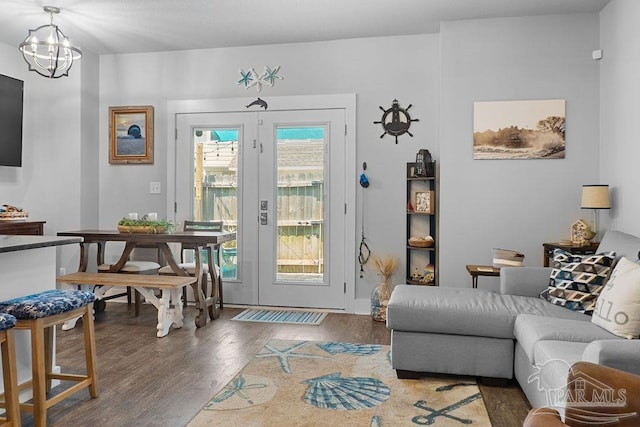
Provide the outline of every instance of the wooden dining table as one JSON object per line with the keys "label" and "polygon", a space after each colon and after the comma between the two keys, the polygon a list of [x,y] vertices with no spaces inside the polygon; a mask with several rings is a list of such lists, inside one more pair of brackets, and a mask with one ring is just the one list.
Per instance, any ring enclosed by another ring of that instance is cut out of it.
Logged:
{"label": "wooden dining table", "polygon": [[212,253],[224,243],[236,239],[236,233],[225,231],[216,232],[212,231],[182,231],[163,233],[139,233],[121,232],[117,230],[81,230],[77,231],[58,232],[58,236],[82,237],[79,266],[78,272],[87,272],[89,256],[89,251],[92,244],[97,244],[97,265],[103,265],[107,242],[125,242],[125,247],[117,262],[111,265],[109,273],[118,273],[129,259],[132,252],[136,247],[155,247],[159,248],[166,262],[178,276],[188,276],[189,274],[179,266],[169,246],[170,243],[184,244],[194,248],[195,274],[196,281],[191,285],[193,290],[195,305],[198,310],[195,320],[196,327],[203,327],[207,322],[207,311],[212,321],[215,317],[214,309],[222,302],[220,293],[216,284],[218,280],[216,268],[209,268],[212,286],[210,292],[206,291],[208,287],[203,277],[203,260],[201,255],[202,249],[207,249],[207,262],[210,266],[214,265]]}

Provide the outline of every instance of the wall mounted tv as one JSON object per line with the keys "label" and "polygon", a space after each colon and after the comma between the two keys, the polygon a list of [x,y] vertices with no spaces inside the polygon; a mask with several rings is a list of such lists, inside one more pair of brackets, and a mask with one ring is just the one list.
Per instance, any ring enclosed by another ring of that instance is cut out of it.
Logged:
{"label": "wall mounted tv", "polygon": [[22,167],[22,136],[23,114],[23,92],[24,82],[20,80],[6,76],[0,74],[0,166],[5,166]]}

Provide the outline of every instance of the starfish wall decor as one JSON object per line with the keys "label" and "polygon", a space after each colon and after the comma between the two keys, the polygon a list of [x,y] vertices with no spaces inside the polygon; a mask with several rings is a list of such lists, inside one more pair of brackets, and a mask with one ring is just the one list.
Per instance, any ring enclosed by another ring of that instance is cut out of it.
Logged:
{"label": "starfish wall decor", "polygon": [[284,78],[278,74],[281,66],[276,66],[272,68],[268,66],[264,66],[264,71],[260,74],[257,73],[253,67],[247,70],[240,70],[240,78],[237,82],[238,85],[243,85],[247,89],[256,86],[257,93],[261,91],[263,85],[273,87],[276,80],[283,80]]}

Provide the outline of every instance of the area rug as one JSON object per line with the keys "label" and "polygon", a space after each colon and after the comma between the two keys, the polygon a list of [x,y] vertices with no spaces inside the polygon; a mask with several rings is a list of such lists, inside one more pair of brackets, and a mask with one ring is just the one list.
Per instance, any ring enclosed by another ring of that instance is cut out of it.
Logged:
{"label": "area rug", "polygon": [[273,323],[299,324],[310,325],[319,325],[328,314],[325,312],[302,311],[286,310],[251,309],[250,309],[246,309],[231,319],[238,321]]}
{"label": "area rug", "polygon": [[271,340],[264,347],[237,376],[209,401],[190,423],[191,427],[212,426],[333,426],[413,426],[417,425],[458,426],[471,424],[477,426],[491,426],[485,406],[475,380],[463,377],[435,377],[416,380],[399,380],[390,365],[390,346],[328,342]]}

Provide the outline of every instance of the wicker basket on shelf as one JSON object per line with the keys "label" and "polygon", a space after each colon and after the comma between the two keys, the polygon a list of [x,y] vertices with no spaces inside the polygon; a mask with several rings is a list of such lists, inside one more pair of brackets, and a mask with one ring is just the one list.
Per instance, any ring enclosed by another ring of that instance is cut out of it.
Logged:
{"label": "wicker basket on shelf", "polygon": [[427,238],[415,237],[408,239],[408,242],[409,246],[415,247],[426,248],[432,247],[434,244],[434,240],[429,235]]}

